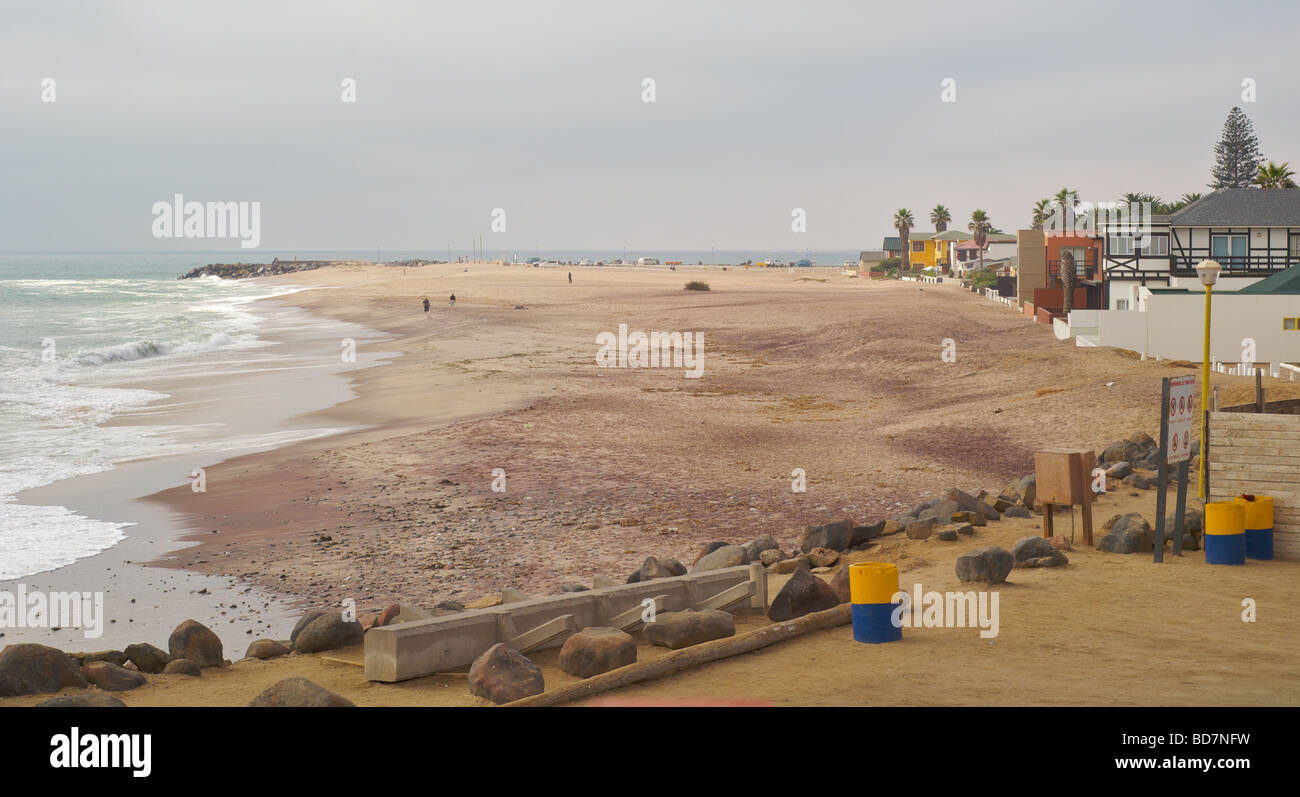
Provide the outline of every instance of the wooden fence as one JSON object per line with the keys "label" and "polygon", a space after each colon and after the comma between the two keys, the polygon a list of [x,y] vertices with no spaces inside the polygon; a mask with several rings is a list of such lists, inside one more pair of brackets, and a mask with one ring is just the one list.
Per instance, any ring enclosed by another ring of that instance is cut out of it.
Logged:
{"label": "wooden fence", "polygon": [[1300,558],[1300,399],[1267,403],[1262,414],[1254,404],[1210,412],[1209,457],[1208,456],[1210,501],[1226,501],[1244,493],[1271,496],[1274,501],[1274,541],[1276,555]]}

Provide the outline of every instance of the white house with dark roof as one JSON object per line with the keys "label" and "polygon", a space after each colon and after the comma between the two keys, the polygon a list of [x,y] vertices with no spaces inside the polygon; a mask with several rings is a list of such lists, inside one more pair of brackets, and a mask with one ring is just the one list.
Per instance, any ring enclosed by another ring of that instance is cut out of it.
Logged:
{"label": "white house with dark roof", "polygon": [[1223,268],[1216,289],[1233,292],[1300,263],[1300,189],[1233,188],[1217,190],[1166,217],[1154,216],[1146,231],[1129,222],[1111,223],[1098,232],[1104,236],[1103,258],[1109,309],[1145,310],[1144,303],[1152,288],[1200,288],[1194,266],[1206,259],[1216,260]]}

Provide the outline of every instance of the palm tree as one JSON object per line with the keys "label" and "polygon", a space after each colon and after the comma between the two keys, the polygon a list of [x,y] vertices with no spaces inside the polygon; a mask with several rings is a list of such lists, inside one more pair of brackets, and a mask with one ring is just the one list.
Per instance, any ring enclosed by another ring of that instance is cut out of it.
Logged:
{"label": "palm tree", "polygon": [[909,232],[914,224],[914,219],[910,210],[904,208],[897,211],[893,220],[894,226],[899,233],[903,270],[910,270],[911,266],[910,257]]}
{"label": "palm tree", "polygon": [[1041,231],[1047,218],[1051,215],[1051,210],[1053,206],[1052,200],[1048,199],[1040,199],[1033,207],[1031,229]]}
{"label": "palm tree", "polygon": [[934,225],[936,233],[941,233],[947,231],[947,226],[951,221],[951,212],[944,206],[940,204],[930,211],[930,221]]}
{"label": "palm tree", "polygon": [[1267,189],[1286,188],[1296,188],[1297,186],[1293,179],[1295,172],[1289,169],[1289,162],[1285,162],[1279,165],[1270,161],[1266,164],[1259,165],[1257,174],[1253,182],[1256,186]]}
{"label": "palm tree", "polygon": [[1060,259],[1060,277],[1063,293],[1063,312],[1068,322],[1068,317],[1073,308],[1073,293],[1076,281],[1075,260],[1072,252],[1062,249]]}
{"label": "palm tree", "polygon": [[973,233],[973,238],[978,247],[979,257],[979,267],[982,271],[984,267],[983,258],[984,249],[987,243],[989,232],[993,229],[985,211],[977,208],[972,214],[970,223],[968,225],[968,230]]}
{"label": "palm tree", "polygon": [[1199,192],[1189,192],[1182,195],[1177,203],[1181,206],[1179,207],[1185,206],[1197,201],[1203,197],[1203,194]]}

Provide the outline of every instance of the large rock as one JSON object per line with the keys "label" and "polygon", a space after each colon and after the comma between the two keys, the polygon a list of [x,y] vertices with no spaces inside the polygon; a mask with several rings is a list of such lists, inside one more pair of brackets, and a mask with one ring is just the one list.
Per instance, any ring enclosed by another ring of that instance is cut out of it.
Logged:
{"label": "large rock", "polygon": [[96,661],[107,661],[122,667],[127,661],[125,653],[121,651],[113,650],[106,650],[106,651],[71,653],[68,654],[76,660],[79,665],[83,666],[88,663]]}
{"label": "large rock", "polygon": [[151,674],[161,673],[171,657],[167,652],[151,644],[145,643],[137,643],[126,646],[124,653],[128,661],[134,664],[139,671]]}
{"label": "large rock", "polygon": [[676,650],[714,640],[733,636],[735,632],[734,618],[728,612],[717,610],[707,610],[699,611],[689,609],[679,612],[667,612],[657,614],[654,622],[645,625],[643,635],[651,644]]}
{"label": "large rock", "polygon": [[956,488],[952,488],[945,492],[941,497],[946,501],[954,502],[958,507],[952,511],[977,511],[976,506],[979,499],[977,497]]}
{"label": "large rock", "polygon": [[942,500],[937,503],[922,511],[917,516],[919,520],[933,520],[937,523],[943,523],[949,521],[952,515],[960,509],[960,505],[956,502],[951,500]]}
{"label": "large rock", "polygon": [[808,553],[812,548],[821,547],[837,551],[842,551],[848,548],[850,537],[854,524],[850,518],[827,524],[807,527],[799,543],[799,548],[802,553]]}
{"label": "large rock", "polygon": [[245,657],[265,660],[289,654],[291,650],[275,640],[263,638],[255,641],[248,646]]}
{"label": "large rock", "polygon": [[759,560],[765,567],[770,567],[778,563],[786,558],[785,554],[778,548],[776,549],[769,549],[762,551],[759,555]]}
{"label": "large rock", "polygon": [[222,666],[224,662],[222,643],[217,635],[206,627],[194,620],[190,619],[183,622],[173,631],[168,640],[169,651],[171,658],[185,658],[195,661],[202,667],[213,667]]}
{"label": "large rock", "polygon": [[322,613],[301,629],[292,641],[294,649],[303,653],[313,653],[360,644],[364,641],[364,631],[358,622],[344,620],[341,613],[332,611]]}
{"label": "large rock", "polygon": [[569,637],[562,646],[559,659],[560,668],[565,672],[582,678],[586,678],[637,662],[637,646],[632,636],[619,629],[610,627],[588,627]]}
{"label": "large rock", "polygon": [[839,560],[840,556],[836,551],[824,548],[814,548],[806,554],[811,568],[829,567],[833,565]]}
{"label": "large rock", "polygon": [[850,586],[850,565],[844,564],[835,574],[830,583],[831,588],[835,595],[839,603],[848,603],[851,601]]}
{"label": "large rock", "polygon": [[191,660],[182,658],[178,658],[168,662],[164,669],[164,674],[177,674],[198,677],[202,675],[202,669],[197,663]]}
{"label": "large rock", "polygon": [[638,572],[638,583],[655,579],[684,575],[686,571],[676,559],[662,559],[652,556],[646,558]]}
{"label": "large rock", "polygon": [[1027,568],[1042,567],[1056,567],[1068,564],[1068,558],[1050,541],[1042,537],[1025,537],[1015,543],[1012,549],[1012,553],[1015,560],[1015,567]]}
{"label": "large rock", "polygon": [[1105,471],[1107,477],[1116,480],[1122,479],[1128,476],[1132,473],[1132,464],[1126,461],[1121,461],[1107,467]]}
{"label": "large rock", "polygon": [[354,707],[354,703],[302,677],[292,677],[280,681],[267,688],[246,705],[252,707]]}
{"label": "large rock", "polygon": [[82,674],[86,681],[106,691],[126,691],[136,688],[145,684],[147,679],[142,673],[128,669],[110,662],[101,660],[89,662],[82,667]]}
{"label": "large rock", "polygon": [[919,519],[908,523],[904,530],[905,534],[909,539],[918,540],[923,540],[929,538],[932,534],[937,524],[935,520],[931,519]]}
{"label": "large rock", "polygon": [[798,570],[809,570],[811,567],[810,561],[806,555],[799,556],[786,559],[776,562],[772,567],[772,571],[777,574],[783,574],[792,573]]}
{"label": "large rock", "polygon": [[705,545],[699,554],[695,558],[692,563],[692,566],[704,557],[720,548],[725,547],[732,544],[732,543],[724,541],[714,541]]}
{"label": "large rock", "polygon": [[1128,513],[1114,520],[1108,533],[1099,540],[1097,546],[1099,550],[1112,553],[1125,554],[1154,551],[1154,533],[1149,524],[1140,513]]}
{"label": "large rock", "polygon": [[1104,449],[1100,457],[1100,461],[1107,464],[1116,463],[1126,460],[1126,448],[1123,441],[1119,441],[1111,444]]}
{"label": "large rock", "polygon": [[506,587],[500,592],[501,604],[519,603],[531,600],[531,597],[516,588]]}
{"label": "large rock", "polygon": [[742,565],[746,563],[746,555],[743,547],[736,545],[726,545],[706,555],[699,560],[692,569],[692,572],[704,572]]}
{"label": "large rock", "polygon": [[35,704],[35,707],[74,708],[107,707],[126,707],[126,703],[114,696],[102,694],[86,694],[84,695],[70,695],[51,698]]}
{"label": "large rock", "polygon": [[855,526],[851,529],[848,542],[848,548],[856,548],[867,544],[884,533],[889,520],[881,520],[871,524],[861,525]]}
{"label": "large rock", "polygon": [[297,637],[302,630],[313,621],[325,613],[325,610],[309,610],[303,614],[292,629],[289,637],[291,646],[296,642]]}
{"label": "large rock", "polygon": [[992,506],[983,500],[979,500],[976,505],[976,511],[979,515],[988,520],[1001,520],[1001,513]]}
{"label": "large rock", "polygon": [[779,551],[780,545],[771,535],[763,535],[747,543],[743,547],[746,554],[746,561],[751,562],[760,561],[761,555],[764,551],[777,549]]}
{"label": "large rock", "polygon": [[1037,500],[1036,493],[1036,476],[1026,476],[1019,481],[1015,488],[1016,493],[1019,497],[1022,506],[1032,511],[1035,508]]}
{"label": "large rock", "polygon": [[469,690],[474,695],[486,698],[497,705],[541,693],[545,689],[543,673],[536,665],[520,653],[503,643],[497,643],[477,658],[471,666],[468,677]]}
{"label": "large rock", "polygon": [[806,571],[796,571],[774,598],[768,612],[768,618],[777,622],[793,619],[814,612],[832,608],[841,602],[832,588],[828,583]]}
{"label": "large rock", "polygon": [[58,649],[34,643],[21,643],[6,646],[0,653],[0,697],[57,692],[66,687],[86,687],[87,683],[74,659]]}
{"label": "large rock", "polygon": [[990,584],[1003,583],[1014,566],[1015,558],[1011,552],[996,546],[987,546],[960,556],[956,562],[956,577],[963,582],[981,581]]}
{"label": "large rock", "polygon": [[1003,513],[1005,517],[1021,518],[1028,518],[1032,517],[1032,514],[1028,508],[1020,505],[1011,505],[1013,506],[1008,506],[1004,513]]}

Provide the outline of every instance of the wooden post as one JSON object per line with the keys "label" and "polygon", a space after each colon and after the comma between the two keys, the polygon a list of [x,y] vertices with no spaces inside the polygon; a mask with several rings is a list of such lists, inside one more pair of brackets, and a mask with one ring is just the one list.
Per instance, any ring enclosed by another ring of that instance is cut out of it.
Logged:
{"label": "wooden post", "polygon": [[1163,563],[1166,519],[1165,521],[1168,468],[1167,464],[1168,448],[1169,405],[1170,388],[1169,378],[1162,378],[1161,422],[1158,455],[1158,481],[1157,486],[1156,525],[1154,543],[1154,563]]}
{"label": "wooden post", "polygon": [[1255,375],[1256,413],[1265,413],[1265,407],[1264,390],[1262,386],[1262,369],[1256,367]]}
{"label": "wooden post", "polygon": [[1053,509],[1052,504],[1042,503],[1043,515],[1043,526],[1044,532],[1043,537],[1048,538],[1054,537],[1053,528]]}
{"label": "wooden post", "polygon": [[1176,501],[1176,514],[1174,532],[1174,555],[1182,557],[1182,551],[1185,522],[1185,514],[1187,494],[1187,484],[1189,477],[1189,460],[1183,460],[1179,465],[1179,483]]}
{"label": "wooden post", "polygon": [[1081,507],[1083,534],[1083,541],[1085,545],[1093,546],[1093,533],[1092,514],[1091,499],[1083,503]]}

